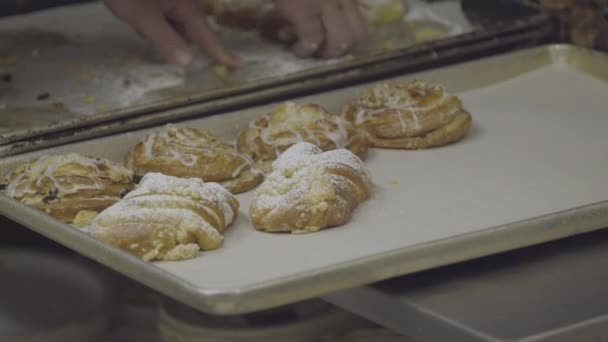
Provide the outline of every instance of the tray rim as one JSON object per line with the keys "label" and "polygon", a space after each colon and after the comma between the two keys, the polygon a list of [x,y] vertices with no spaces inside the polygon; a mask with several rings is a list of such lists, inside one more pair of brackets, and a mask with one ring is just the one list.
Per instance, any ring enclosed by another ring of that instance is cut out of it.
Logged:
{"label": "tray rim", "polygon": [[[426,243],[398,249],[321,268],[314,271],[281,278],[244,287],[218,289],[198,287],[162,269],[103,243],[80,231],[51,218],[42,212],[19,203],[2,194],[0,198],[0,214],[114,269],[179,301],[205,312],[222,315],[246,313],[295,302],[351,287],[360,286],[423,270],[515,249],[608,227],[608,200],[507,224],[488,228],[475,232]],[[569,60],[576,54],[593,58],[599,57],[608,63],[608,55],[568,45],[547,45],[542,47],[507,53],[512,56],[519,57],[532,53],[545,53],[548,58],[546,64],[564,62],[584,72]],[[500,55],[486,59],[500,59]],[[322,277],[324,282],[313,282]]]}

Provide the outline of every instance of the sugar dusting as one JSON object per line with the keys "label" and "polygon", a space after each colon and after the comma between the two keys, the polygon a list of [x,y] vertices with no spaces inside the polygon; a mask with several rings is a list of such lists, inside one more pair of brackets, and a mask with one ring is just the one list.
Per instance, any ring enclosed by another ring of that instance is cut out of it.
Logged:
{"label": "sugar dusting", "polygon": [[[121,201],[100,213],[93,221],[89,230],[92,235],[107,242],[117,244],[128,244],[127,249],[138,254],[145,260],[180,260],[194,257],[200,250],[217,249],[223,240],[222,231],[234,221],[238,208],[238,202],[235,197],[217,183],[205,183],[197,178],[179,178],[156,173],[150,173],[143,177],[139,185]],[[218,211],[223,217],[218,217]]]}
{"label": "sugar dusting", "polygon": [[[253,205],[261,209],[269,210],[271,214],[291,206],[302,205],[302,201],[312,189],[314,183],[324,176],[326,168],[347,168],[355,171],[368,187],[371,188],[371,177],[364,163],[356,155],[345,149],[341,149],[324,152],[318,147],[309,143],[301,142],[286,150],[273,164],[273,172],[268,175],[266,180],[256,191]],[[344,177],[332,174],[328,178],[334,186],[341,187],[345,182],[351,182]],[[332,189],[317,189],[322,192]]]}

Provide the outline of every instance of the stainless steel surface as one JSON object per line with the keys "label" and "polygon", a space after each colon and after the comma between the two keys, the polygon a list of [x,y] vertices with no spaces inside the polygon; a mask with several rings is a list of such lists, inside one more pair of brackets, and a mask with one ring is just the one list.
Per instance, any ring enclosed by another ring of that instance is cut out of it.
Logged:
{"label": "stainless steel surface", "polygon": [[[146,263],[99,242],[36,211],[0,195],[0,213],[180,301],[206,312],[228,314],[255,311],[401,275],[603,228],[608,226],[608,192],[598,185],[606,181],[603,124],[608,118],[601,115],[608,78],[608,56],[567,46],[547,46],[403,77],[441,83],[461,96],[465,104],[473,113],[476,123],[472,135],[463,142],[449,147],[419,152],[372,150],[368,160],[376,185],[374,198],[362,206],[348,226],[303,236],[269,235],[253,231],[246,214],[251,194],[239,195],[243,209],[236,226],[229,230],[223,247],[193,260],[174,263]],[[5,172],[26,160],[45,154],[72,151],[120,160],[131,146],[150,130],[142,130],[0,160],[0,171]],[[230,139],[253,118],[267,111],[269,107],[256,108],[190,121],[188,125],[207,128],[223,139]],[[357,86],[300,99],[317,102],[336,112],[363,87]]]}
{"label": "stainless steel surface", "polygon": [[[500,43],[499,33],[535,28],[540,22],[547,23],[546,17],[538,15],[500,27],[462,35],[470,29],[458,6],[458,2],[450,1],[430,5],[414,0],[421,5],[404,23],[372,37],[362,50],[352,57],[331,61],[307,60],[296,59],[282,47],[262,42],[255,33],[220,32],[229,47],[240,52],[248,62],[248,66],[232,73],[226,78],[219,77],[205,58],[198,58],[192,67],[186,70],[163,64],[131,30],[119,22],[98,4],[69,7],[0,21],[0,75],[10,75],[10,82],[0,81],[0,113],[7,118],[0,126],[0,145],[32,137],[47,136],[54,132],[83,127],[197,103],[204,103],[220,98],[275,88],[274,94],[281,93],[282,86],[313,77],[339,73],[384,61],[410,59],[422,52],[438,53],[447,47],[468,45],[483,40],[496,39],[494,43]],[[443,35],[452,37],[410,48],[416,39],[411,27],[424,28],[421,22],[444,27]],[[157,121],[153,118],[145,123],[151,124]],[[387,52],[384,45],[393,45]],[[434,8],[443,8],[444,14]]]}
{"label": "stainless steel surface", "polygon": [[608,341],[608,231],[601,231],[534,247],[391,280],[375,286],[343,291],[326,297],[331,302],[414,338],[419,342],[448,340],[453,341],[524,341],[528,342],[587,341]]}

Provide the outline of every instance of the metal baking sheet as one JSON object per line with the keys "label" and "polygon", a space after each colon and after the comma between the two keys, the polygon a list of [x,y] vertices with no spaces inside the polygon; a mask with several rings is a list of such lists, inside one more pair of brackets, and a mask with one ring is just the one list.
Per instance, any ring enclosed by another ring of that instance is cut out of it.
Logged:
{"label": "metal baking sheet", "polygon": [[[372,150],[367,160],[375,183],[373,197],[358,209],[352,221],[345,226],[308,235],[271,235],[255,231],[248,221],[247,215],[251,194],[239,195],[242,207],[237,223],[226,234],[225,245],[190,261],[146,263],[100,242],[77,230],[53,220],[41,212],[28,208],[0,195],[0,213],[169,296],[206,312],[221,314],[249,312],[326,294],[330,292],[494,253],[608,227],[608,188],[602,185],[608,181],[608,168],[605,99],[608,89],[608,55],[565,46],[548,46],[476,61],[400,78],[442,83],[460,96],[473,115],[475,124],[469,137],[460,143],[442,148],[420,151]],[[0,171],[7,172],[26,160],[42,155],[73,151],[120,161],[129,148],[151,130],[141,130],[0,160]],[[230,139],[253,118],[269,110],[268,105],[187,122],[189,126],[207,128],[223,139]],[[357,86],[299,99],[319,103],[336,112],[362,88]]]}
{"label": "metal baking sheet", "polygon": [[547,39],[552,34],[552,25],[545,24],[531,30],[522,30],[492,39],[473,43],[464,48],[458,46],[428,49],[422,49],[401,59],[397,59],[327,75],[320,75],[280,86],[257,90],[253,92],[232,95],[228,97],[215,99],[164,110],[83,127],[77,127],[53,133],[48,133],[43,136],[29,138],[0,145],[0,157],[10,156],[72,142],[86,140],[112,134],[120,133],[173,121],[191,119],[263,104],[281,99],[321,92],[327,89],[333,89],[349,85],[360,84],[383,78],[387,75],[399,75],[431,69],[461,61],[487,56],[507,50],[520,49],[537,45]]}
{"label": "metal baking sheet", "polygon": [[186,70],[164,64],[133,31],[112,16],[98,3],[67,7],[33,14],[0,20],[0,113],[6,118],[0,126],[0,144],[47,135],[54,132],[137,116],[194,103],[201,103],[287,84],[310,77],[340,72],[372,63],[399,58],[411,58],[411,54],[417,52],[410,49],[416,40],[414,32],[429,25],[440,29],[444,38],[427,44],[415,45],[420,49],[440,51],[442,47],[468,43],[496,37],[497,32],[519,30],[532,27],[547,18],[532,11],[528,15],[503,25],[499,28],[480,29],[468,34],[473,28],[462,11],[458,1],[444,1],[432,4],[417,0],[412,2],[412,9],[404,22],[373,36],[358,52],[346,58],[327,61],[297,59],[280,46],[263,42],[256,34],[223,30],[218,33],[228,46],[241,53],[248,65],[224,78],[218,77],[207,60],[199,56],[191,67]]}

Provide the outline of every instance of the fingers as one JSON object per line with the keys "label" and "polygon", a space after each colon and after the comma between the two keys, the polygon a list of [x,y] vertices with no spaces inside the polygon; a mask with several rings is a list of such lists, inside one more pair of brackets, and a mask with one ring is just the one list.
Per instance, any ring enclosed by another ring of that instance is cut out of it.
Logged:
{"label": "fingers", "polygon": [[337,1],[327,1],[323,3],[321,15],[323,25],[325,29],[325,45],[322,53],[325,58],[335,58],[344,55],[352,46],[354,39],[345,16],[343,14],[342,9]]}
{"label": "fingers", "polygon": [[294,53],[300,57],[307,57],[319,53],[328,58],[336,58],[344,55],[358,42],[363,38],[366,32],[366,25],[355,0],[313,0],[309,1],[287,0],[277,0],[278,9],[293,26],[298,39],[294,47]]}
{"label": "fingers", "polygon": [[277,6],[279,11],[293,26],[298,41],[293,46],[294,53],[300,57],[309,57],[318,51],[323,42],[324,36],[324,32],[319,12],[315,7],[310,5],[303,1],[287,0],[277,1]]}
{"label": "fingers", "polygon": [[342,9],[354,38],[355,43],[360,42],[366,36],[367,32],[367,24],[361,12],[357,1],[349,0],[340,0],[340,2]]}
{"label": "fingers", "polygon": [[195,3],[191,1],[180,1],[178,6],[172,9],[168,16],[180,25],[188,39],[200,47],[211,59],[220,64],[233,68],[241,66],[243,62],[240,57],[227,50],[224,46],[216,37],[204,18],[204,14],[199,6]]}
{"label": "fingers", "polygon": [[151,9],[136,14],[133,18],[126,18],[127,22],[130,22],[134,29],[150,41],[163,57],[171,63],[184,66],[189,65],[192,61],[192,53],[187,43],[174,28],[173,29],[159,7],[156,11]]}

